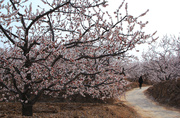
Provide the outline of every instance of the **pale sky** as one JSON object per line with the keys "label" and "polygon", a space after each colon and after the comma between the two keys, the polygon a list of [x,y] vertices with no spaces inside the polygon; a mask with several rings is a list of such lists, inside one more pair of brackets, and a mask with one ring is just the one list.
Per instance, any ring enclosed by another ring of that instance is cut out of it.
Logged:
{"label": "pale sky", "polygon": [[[149,21],[149,23],[146,28],[147,32],[153,32],[157,30],[157,35],[161,37],[164,35],[169,34],[178,36],[180,31],[180,1],[178,0],[126,0],[126,1],[128,4],[129,14],[134,15],[132,16],[137,16],[141,14],[147,10],[148,8],[149,10],[145,17],[144,15],[143,21]],[[116,9],[123,0],[108,0],[110,9]]]}
{"label": "pale sky", "polygon": [[[168,36],[173,35],[177,36],[176,37],[180,36],[180,0],[126,0],[126,1],[128,4],[128,10],[129,14],[134,16],[138,16],[143,13],[148,9],[149,9],[149,12],[143,17],[142,21],[149,21],[149,22],[145,28],[145,31],[148,33],[152,33],[155,31],[157,31],[156,36],[160,39],[165,35],[167,34]],[[116,8],[120,5],[123,0],[108,0],[109,4],[109,9],[111,10]],[[136,56],[141,57],[142,52],[147,50],[148,49],[148,45],[144,45],[140,46],[137,46],[135,50],[139,50],[139,52],[134,51],[131,53],[138,55]]]}

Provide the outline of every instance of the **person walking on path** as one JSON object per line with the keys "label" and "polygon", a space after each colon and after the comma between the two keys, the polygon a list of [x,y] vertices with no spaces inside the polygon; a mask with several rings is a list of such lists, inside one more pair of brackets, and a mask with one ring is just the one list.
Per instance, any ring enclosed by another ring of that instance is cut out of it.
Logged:
{"label": "person walking on path", "polygon": [[142,76],[140,76],[139,81],[139,85],[140,89],[141,89],[143,82]]}

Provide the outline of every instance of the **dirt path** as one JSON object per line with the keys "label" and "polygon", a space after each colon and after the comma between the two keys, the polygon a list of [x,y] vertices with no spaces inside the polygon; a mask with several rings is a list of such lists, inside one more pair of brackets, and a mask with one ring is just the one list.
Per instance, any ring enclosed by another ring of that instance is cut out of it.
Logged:
{"label": "dirt path", "polygon": [[142,89],[136,88],[132,90],[127,92],[126,95],[125,101],[126,101],[125,103],[130,106],[134,108],[138,113],[139,114],[143,117],[141,118],[180,118],[180,112],[166,109],[163,107],[158,105],[154,102],[146,97],[143,92],[144,91],[149,87],[143,87]]}

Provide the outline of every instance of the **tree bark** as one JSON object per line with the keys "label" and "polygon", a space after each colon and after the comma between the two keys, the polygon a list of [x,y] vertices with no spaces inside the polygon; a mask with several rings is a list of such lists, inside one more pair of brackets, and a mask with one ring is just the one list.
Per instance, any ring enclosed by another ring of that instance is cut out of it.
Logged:
{"label": "tree bark", "polygon": [[32,116],[33,114],[33,110],[32,109],[33,105],[31,104],[22,104],[22,115],[25,116]]}

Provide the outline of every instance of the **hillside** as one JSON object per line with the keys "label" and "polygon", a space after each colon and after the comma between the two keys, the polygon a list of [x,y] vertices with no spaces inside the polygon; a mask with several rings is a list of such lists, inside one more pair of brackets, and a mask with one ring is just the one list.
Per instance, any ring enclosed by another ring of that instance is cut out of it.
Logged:
{"label": "hillside", "polygon": [[180,78],[176,80],[170,80],[161,82],[156,84],[149,88],[146,92],[148,96],[150,96],[156,101],[167,106],[170,106],[180,109]]}

